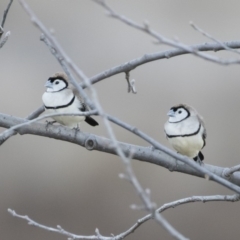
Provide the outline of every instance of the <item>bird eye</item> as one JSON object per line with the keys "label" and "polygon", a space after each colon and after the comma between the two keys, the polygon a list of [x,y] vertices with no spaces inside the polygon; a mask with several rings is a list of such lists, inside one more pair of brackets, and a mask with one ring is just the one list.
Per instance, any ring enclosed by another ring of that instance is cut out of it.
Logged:
{"label": "bird eye", "polygon": [[59,81],[56,81],[55,84],[59,84]]}
{"label": "bird eye", "polygon": [[180,114],[183,112],[181,110],[177,112]]}

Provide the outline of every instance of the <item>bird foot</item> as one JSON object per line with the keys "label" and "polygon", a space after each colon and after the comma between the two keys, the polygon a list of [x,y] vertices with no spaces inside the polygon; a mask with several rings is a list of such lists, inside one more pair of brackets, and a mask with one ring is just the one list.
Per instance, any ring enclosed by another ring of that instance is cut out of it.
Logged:
{"label": "bird foot", "polygon": [[157,149],[153,146],[151,145],[146,148],[148,148],[152,151],[156,150]]}
{"label": "bird foot", "polygon": [[78,126],[73,128],[75,131],[75,139],[76,137],[78,132],[80,132],[80,129],[78,125],[76,125]]}
{"label": "bird foot", "polygon": [[203,165],[203,163],[201,159],[200,160],[199,156],[196,157],[192,159],[201,166]]}
{"label": "bird foot", "polygon": [[55,121],[50,121],[46,120],[46,129],[47,129],[49,125],[52,125],[57,122]]}

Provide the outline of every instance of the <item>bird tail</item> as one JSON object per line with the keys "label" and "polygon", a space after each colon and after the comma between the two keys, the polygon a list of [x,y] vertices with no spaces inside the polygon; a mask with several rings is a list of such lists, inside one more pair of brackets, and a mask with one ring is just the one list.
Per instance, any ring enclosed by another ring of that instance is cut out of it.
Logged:
{"label": "bird tail", "polygon": [[193,158],[195,160],[193,161],[197,161],[196,162],[200,160],[201,161],[205,160],[204,159],[204,156],[200,150],[197,156]]}
{"label": "bird tail", "polygon": [[202,162],[204,160],[204,156],[201,151],[200,151],[198,155],[198,156]]}
{"label": "bird tail", "polygon": [[95,121],[92,117],[88,116],[87,116],[85,120],[88,124],[92,126],[96,126],[99,125],[98,122]]}

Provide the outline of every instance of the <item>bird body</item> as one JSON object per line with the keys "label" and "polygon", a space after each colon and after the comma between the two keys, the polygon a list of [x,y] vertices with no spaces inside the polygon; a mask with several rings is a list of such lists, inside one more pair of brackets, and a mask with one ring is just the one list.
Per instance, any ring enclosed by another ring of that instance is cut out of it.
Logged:
{"label": "bird body", "polygon": [[174,149],[181,154],[185,155],[196,160],[199,156],[200,160],[205,159],[201,152],[201,149],[205,146],[206,132],[205,126],[203,120],[203,118],[199,115],[195,109],[191,107],[184,104],[180,104],[171,108],[168,114],[169,118],[164,127],[165,132],[168,140]]}
{"label": "bird body", "polygon": [[[45,85],[47,87],[47,91],[43,94],[42,98],[47,114],[58,113],[60,114],[65,113],[78,113],[83,112],[88,110],[82,99],[74,88],[69,82],[66,75],[62,73],[56,73],[54,76],[49,78]],[[89,116],[56,116],[51,118],[55,119],[54,120],[61,124],[69,127],[74,128],[78,127],[79,123],[85,120],[88,123],[93,126],[99,125],[94,119]]]}

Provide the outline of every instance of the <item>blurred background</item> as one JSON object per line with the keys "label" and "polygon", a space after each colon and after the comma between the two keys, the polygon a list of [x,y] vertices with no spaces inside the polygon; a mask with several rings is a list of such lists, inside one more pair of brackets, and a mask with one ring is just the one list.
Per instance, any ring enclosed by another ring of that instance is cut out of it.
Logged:
{"label": "blurred background", "polygon": [[[92,235],[97,227],[102,235],[118,234],[126,230],[135,223],[137,219],[144,216],[146,212],[130,210],[129,205],[141,203],[131,184],[117,177],[124,169],[119,157],[97,152],[90,152],[83,148],[66,142],[36,136],[27,135],[13,137],[3,144],[0,151],[0,239],[67,239],[67,237],[29,226],[27,222],[13,217],[6,211],[9,207],[21,214],[25,214],[42,224],[54,227],[59,224],[65,229],[74,233],[84,235]],[[222,66],[188,55],[184,55],[165,60],[155,61],[141,66],[131,72],[130,77],[136,79],[137,95],[127,93],[127,86],[124,74],[117,75],[95,84],[103,108],[109,113],[137,127],[161,143],[170,147],[164,136],[163,126],[167,118],[166,114],[170,107],[178,103],[186,103],[195,107],[205,120],[208,133],[207,144],[203,151],[206,163],[225,167],[239,164],[240,120],[240,83],[239,79],[240,69],[238,65]],[[98,73],[146,54],[162,51],[171,48],[166,46],[154,44],[153,39],[149,36],[105,15],[105,10],[92,1],[56,0],[26,1],[46,26],[53,31],[64,49],[80,68],[90,77]],[[1,70],[0,91],[1,100],[0,111],[4,113],[22,117],[26,116],[42,104],[41,97],[44,91],[44,84],[48,77],[61,68],[44,43],[39,40],[40,32],[31,23],[28,16],[19,5],[18,1],[14,1],[5,24],[5,31],[11,30],[11,35],[7,43],[0,51]],[[218,39],[224,41],[239,39],[240,3],[233,0],[211,1],[143,0],[107,1],[118,13],[123,14],[139,23],[148,20],[152,28],[170,38],[176,37],[181,41],[188,44],[197,44],[209,41],[189,26],[190,20]],[[236,239],[240,233],[239,224],[239,203],[220,203],[194,203],[168,210],[163,214],[174,227],[190,239]],[[178,173],[172,173],[161,167],[133,160],[133,168],[143,187],[151,188],[153,201],[159,206],[165,203],[193,195],[232,194],[231,191],[215,183],[191,176]],[[161,226],[150,220],[126,239],[172,239]],[[120,128],[113,126],[118,140],[144,146],[149,144]],[[93,128],[83,122],[80,130],[99,135],[108,136],[100,119],[96,117],[101,126]],[[227,58],[238,58],[236,54],[221,52],[212,54]],[[1,17],[9,1],[1,0],[0,5]]]}

